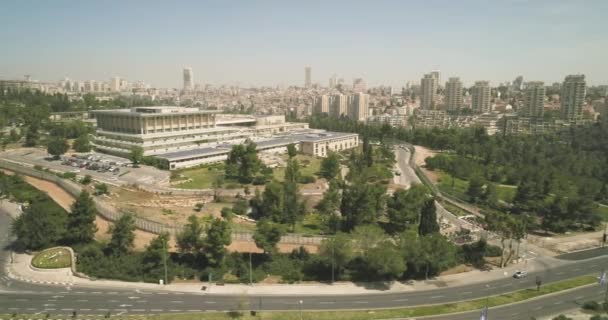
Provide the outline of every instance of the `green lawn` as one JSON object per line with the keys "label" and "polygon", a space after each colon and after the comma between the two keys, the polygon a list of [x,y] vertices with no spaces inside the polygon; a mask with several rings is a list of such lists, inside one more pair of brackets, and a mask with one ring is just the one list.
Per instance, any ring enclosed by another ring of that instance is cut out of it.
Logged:
{"label": "green lawn", "polygon": [[[468,188],[469,182],[466,180],[455,178],[452,187],[452,176],[447,173],[442,171],[438,171],[439,175],[439,180],[437,186],[441,192],[449,194],[454,196],[464,201],[468,201],[468,197],[466,194]],[[496,184],[497,195],[500,200],[510,203],[514,198],[517,191],[517,187],[515,186]]]}
{"label": "green lawn", "polygon": [[297,223],[295,229],[295,233],[306,235],[319,235],[322,230],[322,223],[320,215],[315,213],[304,215],[304,219],[300,222]]}
{"label": "green lawn", "polygon": [[214,165],[204,166],[176,171],[171,174],[171,182],[182,181],[186,181],[178,184],[174,184],[175,187],[187,189],[205,189],[212,188],[213,181],[215,181],[218,176],[224,176],[224,165]]}
{"label": "green lawn", "polygon": [[37,254],[32,260],[32,265],[37,268],[48,269],[62,268],[66,268],[71,266],[71,257],[70,253],[67,249],[61,248],[52,248],[43,251]]}
{"label": "green lawn", "polygon": [[445,201],[441,203],[444,208],[456,216],[462,216],[469,215],[470,213],[446,201]]}
{"label": "green lawn", "polygon": [[[294,311],[258,312],[256,316],[251,316],[247,310],[255,309],[255,305],[249,306],[245,297],[235,302],[234,309],[243,311],[180,314],[142,315],[128,315],[120,317],[125,319],[176,320],[227,320],[231,319],[284,320],[296,320],[300,319],[313,320],[351,320],[386,319],[420,317],[443,314],[481,310],[484,306],[493,307],[519,302],[529,299],[546,295],[595,283],[595,276],[584,276],[541,286],[541,290],[531,289],[526,289],[487,298],[454,303],[395,309],[389,309],[338,311],[304,311],[301,315],[294,306]],[[48,319],[56,319],[55,315]],[[29,318],[25,316],[21,318]]]}
{"label": "green lawn", "polygon": [[[313,176],[319,172],[320,166],[322,159],[312,156],[299,154],[295,158],[298,160],[300,168],[300,176]],[[274,168],[273,173],[274,178],[278,181],[283,181],[285,172],[285,168],[284,167],[280,168]],[[282,156],[285,160],[289,158],[287,155]]]}

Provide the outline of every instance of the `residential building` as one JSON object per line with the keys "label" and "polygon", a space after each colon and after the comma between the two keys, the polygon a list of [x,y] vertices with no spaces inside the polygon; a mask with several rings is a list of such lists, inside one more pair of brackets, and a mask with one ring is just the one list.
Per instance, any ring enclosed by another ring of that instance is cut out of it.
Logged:
{"label": "residential building", "polygon": [[526,85],[524,97],[524,107],[522,112],[518,112],[521,116],[530,117],[535,117],[542,118],[544,113],[544,102],[545,94],[546,90],[543,82],[537,81],[539,82],[528,82]]}
{"label": "residential building", "polygon": [[119,92],[120,90],[120,78],[118,77],[113,77],[110,82],[110,91],[115,92]]}
{"label": "residential building", "polygon": [[311,88],[312,84],[311,79],[311,68],[312,67],[308,66],[306,67],[305,68],[305,87],[307,88]]}
{"label": "residential building", "polygon": [[349,96],[341,94],[337,94],[339,95],[334,95],[331,100],[329,112],[330,117],[338,118],[344,116],[348,116]]}
{"label": "residential building", "polygon": [[436,106],[437,84],[437,80],[433,74],[425,74],[421,81],[420,106],[421,109],[426,110],[435,110]]}
{"label": "residential building", "polygon": [[194,88],[194,78],[193,71],[191,67],[188,67],[183,69],[183,90],[186,91],[192,91]]}
{"label": "residential building", "polygon": [[348,115],[350,119],[357,121],[364,121],[367,119],[369,110],[369,95],[364,93],[359,93],[354,95],[351,99],[348,110]]}
{"label": "residential building", "polygon": [[458,77],[451,77],[446,83],[445,94],[446,104],[447,110],[454,111],[452,110],[457,110],[461,108],[463,104],[463,94],[462,83]]}
{"label": "residential building", "polygon": [[491,92],[489,81],[477,81],[472,89],[471,95],[472,101],[471,105],[473,110],[480,113],[487,113],[491,111],[491,106],[490,102]]}
{"label": "residential building", "polygon": [[333,74],[331,78],[330,76],[329,83],[329,88],[331,89],[336,87],[337,85],[337,78],[335,74],[334,75]]}
{"label": "residential building", "polygon": [[316,96],[314,102],[313,113],[324,113],[328,114],[330,109],[330,96],[326,95]]}
{"label": "residential building", "polygon": [[582,109],[585,102],[586,90],[586,83],[584,75],[567,75],[562,85],[560,98],[561,100],[561,115],[563,120],[577,120],[582,119]]}

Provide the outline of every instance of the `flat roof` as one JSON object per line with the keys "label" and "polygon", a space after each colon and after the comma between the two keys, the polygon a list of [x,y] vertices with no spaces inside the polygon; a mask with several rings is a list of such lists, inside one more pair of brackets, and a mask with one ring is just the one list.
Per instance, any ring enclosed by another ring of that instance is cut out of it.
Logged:
{"label": "flat roof", "polygon": [[317,142],[322,141],[342,138],[354,136],[358,136],[358,133],[329,132],[322,132],[320,133],[306,133],[292,136],[293,139],[304,142]]}
{"label": "flat roof", "polygon": [[172,152],[163,154],[153,155],[156,157],[165,159],[170,161],[174,161],[202,156],[210,156],[224,154],[230,152],[230,148],[200,148],[198,149],[186,150],[182,151]]}

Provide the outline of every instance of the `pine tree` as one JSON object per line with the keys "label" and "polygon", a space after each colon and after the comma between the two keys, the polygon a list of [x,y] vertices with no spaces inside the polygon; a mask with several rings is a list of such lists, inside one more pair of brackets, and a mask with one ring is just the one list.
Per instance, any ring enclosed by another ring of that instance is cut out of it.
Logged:
{"label": "pine tree", "polygon": [[430,198],[425,202],[423,207],[421,211],[419,229],[419,235],[423,236],[429,234],[436,233],[440,231],[439,225],[437,221],[435,202],[434,198]]}
{"label": "pine tree", "polygon": [[97,228],[95,224],[95,220],[97,212],[93,199],[87,191],[82,191],[71,207],[71,212],[68,216],[66,240],[72,244],[83,244],[93,241]]}

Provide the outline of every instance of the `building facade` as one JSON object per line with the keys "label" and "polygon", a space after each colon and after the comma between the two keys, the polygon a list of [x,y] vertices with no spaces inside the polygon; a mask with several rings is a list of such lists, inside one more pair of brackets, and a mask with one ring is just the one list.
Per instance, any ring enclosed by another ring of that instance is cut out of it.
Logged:
{"label": "building facade", "polygon": [[491,91],[490,86],[488,81],[477,81],[472,89],[472,98],[471,102],[472,110],[481,113],[487,113],[491,111],[491,103],[490,105]]}
{"label": "building facade", "polygon": [[425,74],[421,81],[420,106],[421,109],[426,110],[435,110],[436,105],[437,85],[437,80],[433,74]]}
{"label": "building facade", "polygon": [[561,90],[561,117],[565,120],[577,120],[582,119],[582,109],[585,102],[586,90],[586,83],[584,75],[567,75],[563,83]]}
{"label": "building facade", "polygon": [[529,117],[535,117],[542,118],[544,113],[544,102],[545,94],[546,90],[543,82],[537,81],[539,82],[531,82],[527,83],[525,90],[524,99],[524,107],[521,113],[522,116]]}
{"label": "building facade", "polygon": [[311,67],[307,66],[306,68],[305,66],[305,86],[306,88],[310,88],[312,86],[311,77]]}
{"label": "building facade", "polygon": [[343,116],[348,116],[349,96],[341,94],[337,94],[339,95],[334,95],[331,100],[329,114],[330,116],[335,118],[339,118]]}
{"label": "building facade", "polygon": [[451,77],[446,84],[445,90],[446,108],[451,111],[460,109],[463,104],[463,96],[462,83],[458,77]]}
{"label": "building facade", "polygon": [[348,114],[350,119],[357,121],[364,121],[367,119],[369,111],[369,95],[364,93],[358,93],[353,96],[350,104],[348,110]]}
{"label": "building facade", "polygon": [[192,68],[188,67],[183,69],[183,90],[185,91],[189,91],[193,90],[194,86],[194,77]]}

